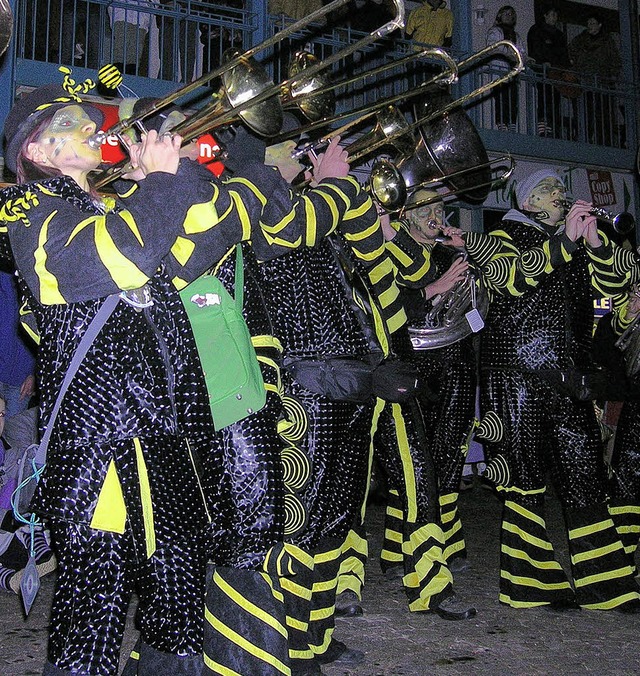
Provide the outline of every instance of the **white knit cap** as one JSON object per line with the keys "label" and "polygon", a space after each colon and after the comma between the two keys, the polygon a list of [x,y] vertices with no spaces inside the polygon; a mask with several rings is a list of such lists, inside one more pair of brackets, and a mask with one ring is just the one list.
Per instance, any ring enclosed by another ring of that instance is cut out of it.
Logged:
{"label": "white knit cap", "polygon": [[564,181],[556,171],[551,169],[542,169],[532,174],[521,182],[517,184],[515,192],[518,208],[521,209],[524,203],[539,183],[548,178],[552,178],[558,180],[564,187]]}

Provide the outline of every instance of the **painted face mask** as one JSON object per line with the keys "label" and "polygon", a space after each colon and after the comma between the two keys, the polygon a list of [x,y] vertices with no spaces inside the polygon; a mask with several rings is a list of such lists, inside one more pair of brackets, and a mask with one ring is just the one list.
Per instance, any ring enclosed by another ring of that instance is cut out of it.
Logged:
{"label": "painted face mask", "polygon": [[100,156],[100,151],[92,148],[85,141],[96,131],[96,125],[80,105],[70,105],[60,109],[55,113],[48,126],[44,129],[39,138],[39,143],[43,146],[48,157],[57,164],[67,155],[74,157],[82,156],[93,159]]}
{"label": "painted face mask", "polygon": [[444,223],[444,206],[442,202],[434,202],[409,211],[409,219],[412,226],[427,239],[433,239],[441,233],[441,229]]}
{"label": "painted face mask", "polygon": [[565,197],[565,189],[563,184],[556,179],[550,177],[541,181],[532,191],[527,200],[529,209],[534,212],[545,212],[551,215],[564,214],[564,208],[561,202]]}

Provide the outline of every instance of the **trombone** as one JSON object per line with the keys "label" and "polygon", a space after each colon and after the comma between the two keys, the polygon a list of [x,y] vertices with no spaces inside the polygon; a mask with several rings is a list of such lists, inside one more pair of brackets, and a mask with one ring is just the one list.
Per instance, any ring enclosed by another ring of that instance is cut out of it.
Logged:
{"label": "trombone", "polygon": [[400,211],[401,215],[408,209],[416,208],[457,195],[457,191],[450,188],[431,197],[416,200],[412,200],[412,196],[416,195],[420,190],[432,190],[436,191],[452,179],[463,178],[472,173],[487,169],[491,172],[501,172],[494,177],[473,185],[474,190],[486,187],[492,189],[506,182],[512,175],[515,169],[515,160],[508,154],[485,163],[465,168],[422,181],[414,185],[407,186],[401,171],[395,163],[387,159],[377,159],[373,164],[368,181],[368,187],[372,197],[385,211],[390,212]]}
{"label": "trombone", "polygon": [[[508,82],[518,75],[524,68],[523,56],[513,42],[502,40],[487,46],[457,64],[457,71],[460,72],[467,69],[479,61],[485,60],[497,51],[503,54],[506,49],[513,54],[514,65],[503,75],[450,102],[437,110],[407,125],[402,133],[411,132],[457,108],[461,107],[491,90]],[[356,118],[333,130],[314,142],[310,142],[294,151],[294,158],[316,151],[327,144],[337,135],[343,136],[345,132],[376,114],[383,107],[397,101],[403,101],[422,93],[426,87],[432,86],[439,75],[420,84],[412,92],[390,97],[365,107],[337,115],[328,120],[321,120],[297,129],[294,134],[303,134],[323,126],[329,125],[347,117],[357,116]],[[351,146],[347,146],[348,162],[354,162],[388,144],[392,139],[386,137],[365,145],[358,143],[357,152],[350,152]],[[290,135],[279,135],[275,142],[291,137]]]}
{"label": "trombone", "polygon": [[[287,91],[293,91],[300,81],[307,82],[319,72],[351,54],[382,38],[396,29],[404,27],[405,8],[403,0],[393,0],[396,13],[392,19],[359,40],[345,47],[323,60],[313,64],[277,85],[271,84],[258,93],[248,96],[240,91],[238,104],[221,113],[217,102],[205,106],[193,116],[187,119],[172,130],[173,133],[181,135],[186,141],[194,138],[205,130],[210,129],[215,120],[215,126],[226,125],[238,120],[238,116],[245,111]],[[287,37],[347,3],[350,0],[335,0],[287,27],[270,38],[242,53],[231,57],[217,68],[161,99],[152,103],[135,117],[122,120],[108,130],[97,132],[90,141],[98,147],[109,134],[119,136],[149,116],[214,78],[229,73],[242,64],[255,54],[274,45]],[[124,172],[124,167],[118,173],[112,169],[96,180],[97,187],[103,186]]]}

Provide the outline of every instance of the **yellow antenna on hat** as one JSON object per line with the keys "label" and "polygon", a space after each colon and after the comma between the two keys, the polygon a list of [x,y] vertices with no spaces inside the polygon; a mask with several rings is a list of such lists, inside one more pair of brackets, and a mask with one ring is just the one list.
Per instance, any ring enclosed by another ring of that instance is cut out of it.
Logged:
{"label": "yellow antenna on hat", "polygon": [[64,74],[62,87],[76,102],[83,102],[78,93],[85,94],[95,87],[95,82],[89,78],[81,83],[77,83],[71,76],[72,70],[66,66],[60,66],[59,71]]}

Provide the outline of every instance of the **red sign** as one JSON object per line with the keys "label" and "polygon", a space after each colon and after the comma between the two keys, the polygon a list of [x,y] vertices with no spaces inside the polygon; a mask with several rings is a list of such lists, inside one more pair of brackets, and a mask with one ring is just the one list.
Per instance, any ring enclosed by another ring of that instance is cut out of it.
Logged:
{"label": "red sign", "polygon": [[[211,134],[205,134],[196,140],[199,149],[198,162],[205,165],[215,176],[220,176],[224,168],[223,163],[215,159],[216,155],[220,150],[220,146]],[[103,163],[114,164],[119,162],[127,156],[117,136],[109,134],[103,142],[101,150]],[[91,102],[104,113],[105,119],[101,129],[106,131],[119,122],[118,105],[96,102]]]}
{"label": "red sign", "polygon": [[598,170],[587,170],[587,176],[591,193],[593,205],[597,207],[606,207],[616,203],[615,191],[610,171]]}

